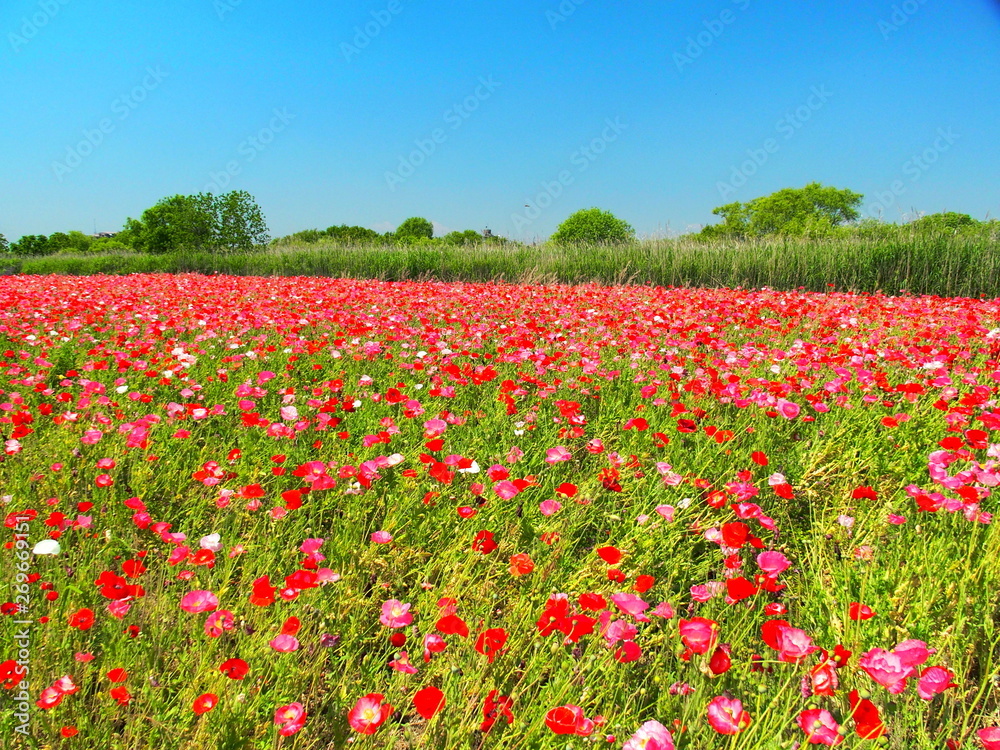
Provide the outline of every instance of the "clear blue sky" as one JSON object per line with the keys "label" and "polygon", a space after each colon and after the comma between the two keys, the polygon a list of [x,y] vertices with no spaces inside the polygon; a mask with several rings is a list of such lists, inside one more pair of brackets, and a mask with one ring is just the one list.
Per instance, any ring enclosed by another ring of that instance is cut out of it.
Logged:
{"label": "clear blue sky", "polygon": [[490,227],[498,233],[523,239],[548,236],[573,210],[598,205],[631,222],[640,234],[681,232],[712,221],[712,207],[816,181],[865,193],[865,211],[897,222],[904,213],[958,210],[981,218],[1000,215],[1000,6],[995,0],[843,0],[836,2],[737,0],[642,2],[523,0],[489,3],[370,0],[350,3],[313,0],[115,0],[4,0],[0,14],[0,231],[10,239],[34,232],[115,230],[166,195],[244,189],[258,198],[274,235],[347,222],[386,231],[413,214],[433,220],[440,230]]}

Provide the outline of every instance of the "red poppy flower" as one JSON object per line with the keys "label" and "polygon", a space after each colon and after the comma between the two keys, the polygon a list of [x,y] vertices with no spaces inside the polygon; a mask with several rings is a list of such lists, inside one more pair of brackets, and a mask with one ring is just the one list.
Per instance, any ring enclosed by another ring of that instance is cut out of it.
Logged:
{"label": "red poppy flower", "polygon": [[852,621],[862,621],[870,619],[876,614],[871,608],[866,605],[861,604],[857,602],[854,602],[849,605],[849,616]]}
{"label": "red poppy flower", "polygon": [[480,530],[475,536],[472,545],[473,551],[486,555],[497,549],[498,546],[494,540],[493,533],[487,530]]}
{"label": "red poppy flower", "polygon": [[492,664],[495,659],[501,652],[508,639],[506,631],[502,628],[491,628],[481,633],[477,638],[475,645],[475,649],[480,653],[488,657],[488,663]]}
{"label": "red poppy flower", "polygon": [[245,678],[249,670],[249,666],[244,660],[237,658],[231,658],[221,664],[219,668],[222,673],[230,679],[237,680],[241,680]]}
{"label": "red poppy flower", "polygon": [[84,631],[92,627],[95,621],[95,616],[93,611],[87,608],[82,608],[70,616],[69,621],[69,626]]}
{"label": "red poppy flower", "polygon": [[249,599],[250,603],[259,606],[269,606],[275,602],[275,588],[269,583],[269,576],[264,576],[255,580],[252,585],[252,591]]}
{"label": "red poppy flower", "polygon": [[217,704],[219,700],[218,696],[212,693],[205,693],[195,699],[193,703],[193,712],[197,715],[202,715],[212,710]]}
{"label": "red poppy flower", "polygon": [[622,552],[614,546],[607,546],[596,549],[597,554],[609,565],[615,565],[619,563],[622,558]]}
{"label": "red poppy flower", "polygon": [[534,568],[534,563],[529,555],[525,553],[519,553],[512,556],[510,562],[510,574],[516,577],[526,575],[532,572]]}
{"label": "red poppy flower", "polygon": [[480,730],[484,733],[488,733],[498,721],[502,720],[509,724],[513,723],[513,715],[511,710],[513,706],[513,702],[510,697],[501,695],[498,690],[493,690],[487,695],[482,708],[483,720],[480,726]]}
{"label": "red poppy flower", "polygon": [[446,701],[443,692],[438,688],[434,686],[428,686],[423,688],[415,693],[412,701],[415,708],[420,715],[425,719],[429,720],[445,706]]}
{"label": "red poppy flower", "polygon": [[855,722],[855,730],[861,739],[876,739],[886,734],[886,729],[881,720],[879,710],[870,700],[861,698],[858,690],[852,690],[849,694],[849,700],[851,708],[851,717]]}
{"label": "red poppy flower", "polygon": [[469,630],[468,626],[463,619],[453,613],[439,618],[435,626],[438,631],[446,635],[455,634],[465,638],[469,636]]}
{"label": "red poppy flower", "polygon": [[554,733],[560,735],[572,735],[589,736],[595,728],[594,722],[584,716],[583,711],[579,706],[568,704],[551,709],[545,716],[545,725]]}

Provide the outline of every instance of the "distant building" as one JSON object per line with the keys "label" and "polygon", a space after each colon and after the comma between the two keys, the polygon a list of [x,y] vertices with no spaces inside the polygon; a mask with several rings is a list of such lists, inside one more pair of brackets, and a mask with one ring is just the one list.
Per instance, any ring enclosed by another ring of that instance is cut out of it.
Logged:
{"label": "distant building", "polygon": [[482,233],[484,238],[489,238],[493,237],[493,233],[492,232],[489,228],[485,228]]}
{"label": "distant building", "polygon": [[102,238],[109,238],[114,237],[119,233],[115,232],[102,232],[91,235],[94,239]]}

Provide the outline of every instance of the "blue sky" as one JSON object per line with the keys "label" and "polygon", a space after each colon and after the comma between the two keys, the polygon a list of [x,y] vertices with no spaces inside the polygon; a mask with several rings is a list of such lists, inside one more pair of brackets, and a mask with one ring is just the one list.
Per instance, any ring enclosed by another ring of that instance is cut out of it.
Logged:
{"label": "blue sky", "polygon": [[994,0],[843,0],[835,2],[732,0],[613,3],[585,0],[509,0],[503,4],[380,0],[349,3],[265,0],[115,0],[5,0],[0,11],[0,232],[12,239],[24,234],[116,229],[166,195],[242,189],[255,195],[275,235],[346,222],[389,231],[410,215],[427,216],[440,230],[482,228],[521,239],[545,238],[573,211],[596,205],[626,219],[643,235],[682,232],[713,221],[712,207],[816,181],[865,193],[865,213],[896,221],[912,212],[963,211],[980,218],[1000,215],[1000,5]]}

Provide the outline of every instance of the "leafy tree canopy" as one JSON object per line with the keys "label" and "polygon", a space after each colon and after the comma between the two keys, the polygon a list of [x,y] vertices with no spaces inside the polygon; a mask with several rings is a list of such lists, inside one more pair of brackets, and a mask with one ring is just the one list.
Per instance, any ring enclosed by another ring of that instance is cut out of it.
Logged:
{"label": "leafy tree canopy", "polygon": [[810,183],[803,188],[788,188],[744,203],[736,202],[715,208],[712,213],[721,217],[723,223],[704,227],[702,234],[708,237],[759,237],[769,235],[782,235],[799,236],[828,234],[834,227],[857,220],[863,196],[850,190]]}
{"label": "leafy tree canopy", "polygon": [[912,227],[923,230],[958,232],[964,229],[979,227],[983,223],[978,221],[969,215],[955,212],[941,212],[924,216],[911,223]]}
{"label": "leafy tree canopy", "polygon": [[635,237],[635,230],[625,221],[617,218],[612,213],[596,208],[579,210],[566,219],[552,236],[552,241],[558,244],[615,244],[631,242]]}
{"label": "leafy tree canopy", "polygon": [[156,254],[187,250],[215,252],[237,250],[247,250],[267,244],[269,237],[264,217],[254,198],[245,191],[234,191],[217,196],[212,194],[176,195],[162,199],[154,206],[144,211],[140,220],[129,218],[119,239],[137,250]]}
{"label": "leafy tree canopy", "polygon": [[485,238],[478,232],[472,229],[463,231],[453,231],[447,234],[442,238],[445,243],[455,245],[459,245],[478,244],[483,242]]}
{"label": "leafy tree canopy", "polygon": [[407,240],[432,239],[434,231],[432,223],[427,219],[420,217],[412,217],[405,220],[395,231],[394,237],[399,240]]}
{"label": "leafy tree canopy", "polygon": [[23,255],[44,255],[49,253],[48,238],[44,235],[26,235],[21,237],[18,241],[10,245],[10,252],[14,254]]}

